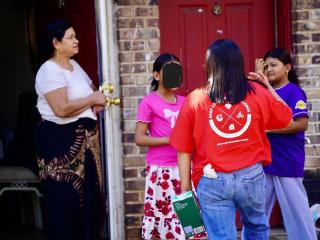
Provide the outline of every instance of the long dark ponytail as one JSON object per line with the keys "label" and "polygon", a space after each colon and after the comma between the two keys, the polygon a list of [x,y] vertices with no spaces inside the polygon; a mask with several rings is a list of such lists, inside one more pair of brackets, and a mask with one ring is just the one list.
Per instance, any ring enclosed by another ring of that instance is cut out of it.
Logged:
{"label": "long dark ponytail", "polygon": [[[163,66],[164,65],[169,62],[174,61],[176,61],[180,63],[180,61],[178,57],[172,54],[166,53],[164,53],[159,56],[158,56],[153,65],[153,72],[158,72],[159,74]],[[153,91],[156,91],[158,89],[159,85],[158,81],[153,77],[151,79],[151,87]]]}
{"label": "long dark ponytail", "polygon": [[287,51],[282,48],[274,48],[266,53],[264,57],[264,61],[265,60],[268,58],[275,58],[282,62],[284,65],[289,64],[291,65],[291,68],[288,74],[288,77],[289,81],[297,85],[298,86],[300,85],[298,76],[297,75],[294,69],[291,56],[290,55]]}

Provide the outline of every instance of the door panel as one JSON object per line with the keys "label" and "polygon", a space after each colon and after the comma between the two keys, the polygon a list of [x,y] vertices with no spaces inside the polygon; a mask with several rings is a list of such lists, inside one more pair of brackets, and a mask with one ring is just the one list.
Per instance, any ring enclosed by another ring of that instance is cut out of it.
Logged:
{"label": "door panel", "polygon": [[274,46],[274,20],[273,1],[269,0],[253,0],[249,1],[227,0],[222,5],[222,16],[225,20],[226,26],[226,37],[234,40],[240,47],[244,56],[246,71],[253,70],[254,68],[254,58],[263,56],[263,54]]}
{"label": "door panel", "polygon": [[243,54],[246,68],[246,72],[253,67],[250,61],[253,57],[254,53],[254,49],[249,46],[253,46],[253,38],[251,38],[250,31],[253,27],[253,20],[252,16],[253,6],[250,4],[244,4],[242,5],[227,5],[225,9],[226,13],[226,19],[228,19],[226,26],[226,34],[227,38],[233,39],[240,47]]}
{"label": "door panel", "polygon": [[[202,65],[206,47],[206,13],[205,8],[199,7],[192,7],[184,6],[179,8],[179,12],[180,20],[179,18],[180,34],[180,42],[183,42],[183,48],[180,54],[180,58],[184,65],[183,72],[184,70],[184,76],[187,76],[191,79],[196,79],[198,78],[205,79],[205,72],[203,67],[194,69],[194,64],[197,66]],[[183,92],[189,92],[197,87],[197,83],[193,81],[186,81],[183,87]]]}
{"label": "door panel", "polygon": [[[226,0],[222,1],[210,0],[176,0],[173,2],[169,0],[163,0],[159,1],[160,19],[161,43],[161,52],[168,52],[176,54],[181,59],[184,71],[184,82],[182,87],[178,93],[185,94],[197,87],[202,85],[206,81],[206,77],[204,69],[206,48],[215,40],[223,38],[229,38],[235,41],[241,49],[244,56],[246,71],[254,70],[254,59],[261,56],[268,50],[274,46],[274,9],[272,0]],[[219,7],[222,11],[218,14],[213,13],[213,7]]]}

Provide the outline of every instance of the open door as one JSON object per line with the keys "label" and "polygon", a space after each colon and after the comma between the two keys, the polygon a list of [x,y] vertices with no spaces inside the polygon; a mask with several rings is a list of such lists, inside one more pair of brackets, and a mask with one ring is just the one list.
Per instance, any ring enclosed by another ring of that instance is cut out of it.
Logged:
{"label": "open door", "polygon": [[[104,239],[123,239],[123,218],[124,216],[122,207],[123,203],[122,198],[123,193],[122,188],[122,161],[120,120],[120,115],[119,106],[120,100],[112,96],[119,96],[118,78],[109,68],[115,64],[116,55],[111,57],[109,54],[116,49],[116,44],[111,47],[112,42],[109,38],[110,34],[106,24],[111,24],[111,32],[112,30],[112,23],[111,12],[112,5],[109,1],[77,0],[60,1],[52,0],[34,0],[35,2],[33,9],[35,18],[35,33],[37,37],[46,24],[58,18],[63,18],[69,20],[74,28],[79,42],[80,50],[75,59],[87,73],[95,85],[100,87],[107,96],[109,103],[104,112],[100,114],[99,120],[100,126],[101,151],[104,174],[104,200],[106,209],[105,214],[105,222],[103,231]],[[110,16],[109,21],[105,18]],[[104,2],[108,2],[106,6]],[[112,77],[113,81],[109,81]]]}

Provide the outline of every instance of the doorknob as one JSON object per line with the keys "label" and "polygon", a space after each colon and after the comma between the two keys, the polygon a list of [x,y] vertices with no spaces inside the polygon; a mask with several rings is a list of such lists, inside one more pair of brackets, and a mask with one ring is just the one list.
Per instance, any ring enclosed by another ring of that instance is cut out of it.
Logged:
{"label": "doorknob", "polygon": [[99,91],[100,89],[103,93],[107,94],[105,93],[112,93],[114,90],[114,88],[112,84],[103,83],[99,88]]}
{"label": "doorknob", "polygon": [[121,101],[120,98],[116,97],[114,98],[110,97],[110,94],[113,93],[114,89],[113,85],[111,84],[109,84],[105,82],[105,83],[102,84],[99,88],[100,92],[101,91],[105,94],[106,98],[106,104],[108,107],[112,105],[120,105]]}
{"label": "doorknob", "polygon": [[106,98],[107,106],[116,105],[120,105],[121,101],[120,98],[114,98],[108,97]]}

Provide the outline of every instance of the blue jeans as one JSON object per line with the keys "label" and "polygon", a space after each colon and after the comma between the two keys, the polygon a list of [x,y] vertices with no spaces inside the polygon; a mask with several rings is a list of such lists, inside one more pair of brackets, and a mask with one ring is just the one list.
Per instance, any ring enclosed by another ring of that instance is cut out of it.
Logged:
{"label": "blue jeans", "polygon": [[262,166],[259,163],[247,168],[228,173],[217,172],[218,178],[214,179],[202,176],[197,187],[197,194],[204,223],[210,240],[233,240],[237,238],[237,233],[235,221],[236,217],[236,209],[239,209],[241,214],[241,220],[244,225],[244,240],[269,240],[269,226],[268,219],[265,212],[266,184],[265,177]]}

